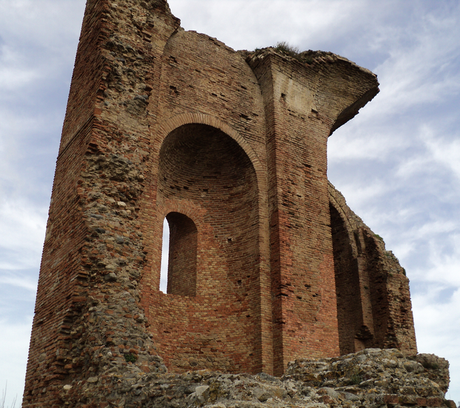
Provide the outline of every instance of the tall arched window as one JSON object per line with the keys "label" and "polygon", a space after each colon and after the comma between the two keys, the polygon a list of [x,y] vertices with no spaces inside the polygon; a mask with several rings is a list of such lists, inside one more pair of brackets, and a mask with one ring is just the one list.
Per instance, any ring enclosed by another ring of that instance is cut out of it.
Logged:
{"label": "tall arched window", "polygon": [[[183,214],[175,212],[172,212],[167,215],[166,220],[169,227],[169,249],[167,258],[162,253],[162,267],[163,273],[165,268],[164,262],[167,261],[167,276],[166,293],[185,296],[196,296],[196,281],[197,275],[196,271],[197,255],[197,229],[195,223],[188,217]],[[163,252],[167,249],[167,245],[163,245]],[[160,289],[164,287],[160,281]],[[163,228],[166,229],[166,224]]]}
{"label": "tall arched window", "polygon": [[160,284],[160,289],[163,293],[167,293],[168,270],[169,260],[169,239],[170,237],[169,224],[165,216],[163,223],[162,245],[161,260]]}

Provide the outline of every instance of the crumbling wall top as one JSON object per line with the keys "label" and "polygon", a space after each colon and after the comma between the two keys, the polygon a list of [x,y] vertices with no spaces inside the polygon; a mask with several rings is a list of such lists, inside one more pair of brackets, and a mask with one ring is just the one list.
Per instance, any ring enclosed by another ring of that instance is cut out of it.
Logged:
{"label": "crumbling wall top", "polygon": [[286,45],[282,44],[275,47],[269,47],[252,51],[239,51],[249,65],[254,67],[266,60],[277,59],[282,63],[289,65],[296,66],[296,69],[303,70],[312,85],[312,90],[315,95],[317,110],[333,120],[330,134],[357,115],[360,109],[373,99],[379,91],[379,84],[376,75],[369,70],[360,66],[345,58],[330,52],[306,50],[300,53]]}

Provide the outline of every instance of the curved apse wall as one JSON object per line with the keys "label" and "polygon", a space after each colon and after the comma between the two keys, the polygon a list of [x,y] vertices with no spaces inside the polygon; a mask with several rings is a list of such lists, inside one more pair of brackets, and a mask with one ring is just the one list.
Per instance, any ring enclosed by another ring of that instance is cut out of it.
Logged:
{"label": "curved apse wall", "polygon": [[[170,253],[177,261],[170,260],[168,294],[160,296],[159,304],[155,306],[155,329],[153,334],[160,346],[160,353],[171,371],[205,368],[217,368],[232,372],[259,372],[261,368],[259,263],[258,222],[258,191],[255,170],[247,155],[237,142],[220,130],[208,125],[190,124],[181,126],[173,131],[165,138],[160,152],[157,199],[160,212],[167,215],[168,223],[177,232],[171,234]],[[192,264],[196,258],[196,269]]]}

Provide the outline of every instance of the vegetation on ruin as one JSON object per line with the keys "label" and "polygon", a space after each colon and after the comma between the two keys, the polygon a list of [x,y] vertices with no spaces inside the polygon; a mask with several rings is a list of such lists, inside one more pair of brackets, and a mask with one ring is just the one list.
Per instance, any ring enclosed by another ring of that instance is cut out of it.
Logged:
{"label": "vegetation on ruin", "polygon": [[299,57],[300,51],[297,47],[295,47],[290,45],[286,42],[282,41],[284,42],[278,42],[274,49],[279,52],[284,54],[289,55],[295,58]]}
{"label": "vegetation on ruin", "polygon": [[277,43],[274,47],[263,48],[263,49],[256,48],[252,53],[247,51],[238,51],[243,54],[245,58],[249,55],[257,55],[262,54],[265,50],[270,49],[274,50],[278,53],[295,59],[302,63],[311,64],[313,63],[316,56],[321,56],[327,54],[331,54],[325,52],[308,50],[306,51],[301,51],[296,47],[290,45],[286,42],[282,41]]}
{"label": "vegetation on ruin", "polygon": [[131,353],[128,353],[124,355],[124,359],[125,357],[126,362],[130,362],[135,363],[137,360],[137,356]]}
{"label": "vegetation on ruin", "polygon": [[278,42],[274,48],[274,50],[282,54],[292,57],[301,62],[309,64],[313,63],[313,59],[312,55],[313,51],[312,50],[300,52],[299,48],[289,45],[288,43],[283,41],[284,42]]}

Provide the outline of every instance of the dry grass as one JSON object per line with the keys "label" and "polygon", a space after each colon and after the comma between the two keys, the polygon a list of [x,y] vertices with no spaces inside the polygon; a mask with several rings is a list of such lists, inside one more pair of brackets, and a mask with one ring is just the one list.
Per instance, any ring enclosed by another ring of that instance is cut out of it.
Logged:
{"label": "dry grass", "polygon": [[274,49],[282,54],[287,55],[298,60],[298,61],[309,64],[313,63],[312,52],[310,51],[305,51],[301,52],[297,47],[294,47],[285,42],[278,42]]}
{"label": "dry grass", "polygon": [[0,396],[0,408],[15,408],[16,404],[16,400],[17,398],[15,397],[12,402],[12,405],[8,406],[6,404],[7,386],[7,382],[5,385],[5,388],[1,391]]}

